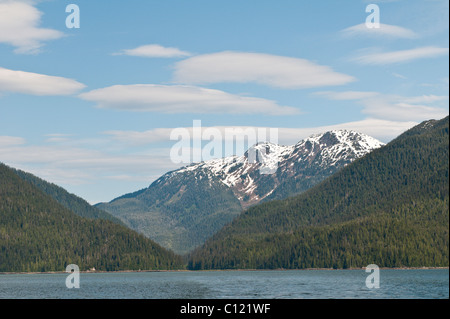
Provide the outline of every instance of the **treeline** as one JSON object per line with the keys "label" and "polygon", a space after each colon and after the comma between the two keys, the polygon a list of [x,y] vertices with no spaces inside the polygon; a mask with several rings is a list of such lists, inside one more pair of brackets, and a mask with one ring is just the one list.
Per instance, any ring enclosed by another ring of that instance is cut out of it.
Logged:
{"label": "treeline", "polygon": [[[448,117],[440,121],[428,121],[406,132],[387,145],[357,160],[310,190],[289,199],[272,201],[252,207],[226,226],[188,256],[187,268],[195,270],[202,269],[350,268],[366,266],[373,263],[381,267],[449,266],[449,139]],[[110,220],[104,220],[101,211],[85,211],[83,200],[77,201],[65,191],[25,173],[21,174],[0,163],[0,272],[22,272],[63,271],[68,264],[77,264],[82,271],[94,267],[98,270],[157,270],[182,269],[187,267],[181,257],[142,235]],[[224,223],[223,214],[217,214],[217,220],[205,219],[205,212],[215,205],[228,212],[229,218],[236,213],[228,198],[224,198],[219,183],[213,183],[209,189],[210,202],[198,202],[195,195],[197,189],[203,189],[207,179],[193,179],[179,191],[185,179],[180,178],[179,185],[168,185],[158,190],[139,192],[136,197],[124,198],[122,204],[130,208],[130,216],[135,215],[134,224],[142,222],[139,209],[151,203],[156,214],[148,221],[163,229],[164,223],[178,221],[179,234],[161,233],[162,238],[169,240],[174,236],[180,250],[188,249],[220,223]],[[185,230],[189,224],[196,224],[196,236],[186,235]],[[64,206],[72,207],[76,213]]]}
{"label": "treeline", "polygon": [[93,267],[99,270],[111,271],[118,270],[140,270],[175,269],[185,268],[180,257],[134,231],[108,220],[83,218],[75,214],[33,185],[21,179],[12,169],[0,163],[0,272],[25,272],[64,271],[67,264],[77,264],[82,271]]}
{"label": "treeline", "polygon": [[188,269],[276,269],[335,268],[335,269],[360,268],[373,263],[383,267],[397,267],[448,266],[449,255],[448,250],[448,197],[445,203],[437,200],[433,202],[423,203],[414,207],[405,207],[389,214],[381,214],[332,225],[301,227],[290,233],[286,232],[256,236],[237,236],[218,241],[211,242],[207,247],[194,253],[189,260]]}
{"label": "treeline", "polygon": [[440,121],[430,121],[415,127],[380,149],[376,150],[351,164],[315,187],[298,196],[285,200],[269,202],[251,208],[223,229],[190,255],[188,269],[286,268],[338,268],[361,267],[374,263],[382,267],[421,266],[448,266],[449,257],[448,250],[449,207],[448,188],[449,143],[448,117]]}

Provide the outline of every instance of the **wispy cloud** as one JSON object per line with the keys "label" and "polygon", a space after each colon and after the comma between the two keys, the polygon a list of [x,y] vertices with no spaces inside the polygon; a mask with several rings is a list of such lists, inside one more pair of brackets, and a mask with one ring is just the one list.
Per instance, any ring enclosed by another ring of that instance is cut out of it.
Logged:
{"label": "wispy cloud", "polygon": [[363,106],[362,113],[374,118],[392,121],[421,121],[429,119],[439,119],[448,115],[448,104],[439,102],[448,101],[448,96],[425,95],[408,97],[404,96],[389,94],[384,94],[376,92],[369,92],[346,91],[342,92],[318,92],[314,95],[323,96],[331,100],[354,100],[358,103]]}
{"label": "wispy cloud", "polygon": [[76,93],[85,87],[85,85],[72,79],[62,77],[45,75],[36,73],[12,70],[0,67],[0,92],[7,92],[20,93],[34,95],[68,95]]}
{"label": "wispy cloud", "polygon": [[8,136],[0,136],[0,147],[13,146],[25,144],[25,139],[20,137]]}
{"label": "wispy cloud", "polygon": [[181,51],[180,49],[171,47],[164,47],[160,45],[156,44],[152,44],[148,45],[143,45],[133,49],[126,49],[114,54],[115,55],[125,55],[142,57],[151,58],[165,58],[186,57],[193,55],[186,51]]}
{"label": "wispy cloud", "polygon": [[407,79],[407,77],[401,74],[393,72],[392,75],[397,78],[403,79]]}
{"label": "wispy cloud", "polygon": [[[245,134],[249,129],[255,132],[259,130],[268,132],[272,129],[276,129],[278,133],[277,137],[279,144],[292,145],[313,134],[326,132],[326,131],[342,129],[353,130],[369,135],[386,142],[391,140],[418,123],[417,121],[396,121],[369,117],[362,120],[322,126],[298,128],[290,127],[265,127],[243,126],[219,126],[209,127],[205,126],[201,128],[203,135],[211,129],[220,132],[223,139],[222,142],[227,141],[227,130],[236,133],[229,142],[245,140]],[[171,142],[170,138],[171,132],[176,128],[158,128],[146,131],[108,131],[103,133],[109,135],[112,139],[123,145],[134,146],[148,146],[154,143]],[[192,127],[183,127],[192,137],[194,133]]]}
{"label": "wispy cloud", "polygon": [[408,103],[432,103],[440,101],[447,101],[449,98],[449,96],[445,96],[427,95],[421,95],[423,96],[408,97],[403,99],[403,102]]}
{"label": "wispy cloud", "polygon": [[440,119],[448,115],[448,109],[432,106],[420,104],[416,104],[401,102],[401,99],[391,99],[381,97],[377,99],[373,99],[363,100],[362,103],[365,106],[362,112],[376,118],[380,118],[396,120],[405,120],[418,121],[418,122],[429,119]]}
{"label": "wispy cloud", "polygon": [[114,140],[125,145],[136,146],[149,144],[161,142],[168,142],[170,139],[170,135],[173,129],[174,128],[156,128],[151,130],[143,131],[130,131],[116,130],[106,131],[102,133],[109,136]]}
{"label": "wispy cloud", "polygon": [[340,92],[330,91],[325,91],[321,92],[315,92],[314,95],[323,96],[327,97],[328,99],[335,100],[359,100],[374,97],[378,95],[378,93],[377,92],[365,91],[344,91]]}
{"label": "wispy cloud", "polygon": [[[76,193],[92,203],[109,200],[128,191],[133,191],[138,187],[144,187],[166,172],[177,168],[181,165],[170,161],[170,149],[160,149],[132,150],[111,138],[94,138],[98,142],[81,140],[74,137],[70,138],[66,141],[58,143],[51,141],[44,141],[40,143],[28,143],[24,138],[16,136],[0,136],[0,162],[15,168],[21,169],[36,175],[48,181],[64,187],[70,191]],[[118,176],[122,176],[121,180],[114,183]],[[94,192],[100,188],[101,192]],[[126,152],[120,151],[126,148]]]}
{"label": "wispy cloud", "polygon": [[397,121],[373,118],[372,116],[362,120],[314,127],[304,128],[279,128],[279,142],[288,145],[296,143],[300,140],[313,134],[326,132],[332,130],[339,130],[343,129],[348,130],[352,130],[363,133],[378,139],[383,142],[387,143],[410,128],[418,124],[418,122],[406,120],[407,121],[399,120]]}
{"label": "wispy cloud", "polygon": [[333,71],[330,67],[317,64],[305,59],[278,56],[267,54],[225,51],[223,52],[195,56],[179,62],[175,64],[174,79],[175,83],[190,84],[203,84],[233,82],[240,83],[255,83],[283,89],[297,89],[328,86],[343,85],[355,81],[355,77]]}
{"label": "wispy cloud", "polygon": [[[96,150],[86,147],[79,146],[79,147],[68,146],[61,144],[56,145],[52,144],[32,145],[23,144],[7,145],[0,144],[0,155],[1,161],[14,167],[37,173],[41,177],[58,184],[77,185],[89,183],[106,178],[109,176],[124,175],[133,176],[150,176],[177,167],[177,164],[170,162],[169,157],[170,151],[168,150],[163,154],[156,152],[149,154],[137,154],[133,153],[121,154],[114,153],[102,148],[102,145],[98,145]],[[14,137],[20,141],[20,137]]]}
{"label": "wispy cloud", "polygon": [[380,52],[361,55],[352,59],[353,60],[361,64],[374,65],[381,65],[399,63],[410,62],[414,60],[426,58],[432,58],[449,54],[449,48],[444,48],[432,46],[428,46],[426,47],[421,47],[407,50],[403,50],[387,52]]}
{"label": "wispy cloud", "polygon": [[409,29],[402,27],[393,25],[383,24],[380,23],[380,28],[369,28],[363,23],[341,30],[341,34],[345,37],[381,37],[396,38],[413,39],[419,36],[413,31]]}
{"label": "wispy cloud", "polygon": [[45,135],[47,138],[46,142],[57,143],[63,142],[70,141],[70,137],[74,135],[70,134],[64,134],[58,133],[54,133],[52,134],[47,134]]}
{"label": "wispy cloud", "polygon": [[299,110],[295,108],[286,106],[280,106],[276,102],[266,99],[236,95],[219,90],[205,88],[193,86],[171,85],[139,84],[133,85],[118,85],[94,90],[78,95],[83,99],[90,101],[96,102],[98,107],[102,108],[144,112],[175,113],[212,113],[253,114],[258,113],[276,115],[298,114]]}
{"label": "wispy cloud", "polygon": [[[148,184],[163,174],[181,166],[170,161],[170,145],[176,142],[169,139],[174,128],[154,128],[147,131],[112,131],[104,132],[102,138],[96,138],[97,144],[93,145],[91,141],[78,140],[68,135],[56,134],[45,135],[53,137],[64,136],[69,140],[59,143],[47,140],[42,144],[28,144],[24,138],[13,136],[0,136],[0,158],[3,163],[32,173],[49,181],[70,189],[76,188],[83,194],[85,198],[93,203],[111,199],[112,195],[107,195],[103,198],[91,198],[92,194],[83,190],[94,185],[112,185],[116,188],[125,187],[122,191],[115,191],[117,196],[127,191],[125,182],[142,183]],[[278,129],[278,143],[286,145],[292,145],[314,133],[320,133],[336,129],[344,129],[355,130],[372,136],[386,143],[418,123],[410,121],[393,121],[380,119],[368,118],[363,120],[330,125],[305,128],[287,127],[256,127],[228,126],[202,127],[203,132],[211,128],[218,129],[226,138],[226,130],[232,129],[236,132],[244,132],[249,128],[269,130],[274,128]],[[168,144],[167,148],[156,149],[148,144],[161,143]],[[186,127],[193,137],[192,127]],[[236,135],[236,141],[245,136]]]}
{"label": "wispy cloud", "polygon": [[0,43],[5,43],[15,47],[14,53],[29,54],[35,54],[40,52],[41,48],[46,41],[52,40],[60,38],[64,35],[62,32],[52,29],[38,27],[41,23],[42,12],[35,8],[31,1],[23,1],[1,0],[0,3]]}

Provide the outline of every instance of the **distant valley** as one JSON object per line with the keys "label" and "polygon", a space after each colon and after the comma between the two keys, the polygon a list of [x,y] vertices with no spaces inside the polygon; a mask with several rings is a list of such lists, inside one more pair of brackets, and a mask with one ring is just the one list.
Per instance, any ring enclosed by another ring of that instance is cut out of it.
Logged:
{"label": "distant valley", "polygon": [[157,270],[250,269],[359,268],[374,263],[382,267],[448,267],[449,230],[449,118],[425,121],[385,145],[365,135],[350,131],[334,131],[312,136],[292,146],[284,146],[262,143],[253,146],[256,151],[263,149],[270,162],[278,164],[276,174],[260,174],[261,163],[248,163],[248,152],[242,156],[193,164],[165,174],[145,189],[122,196],[107,204],[93,206],[62,188],[28,173],[0,164],[0,272],[35,272],[64,271],[66,264],[75,263],[83,270],[93,268],[106,271],[127,270]]}
{"label": "distant valley", "polygon": [[[353,131],[340,130],[313,135],[291,146],[276,145],[271,143],[260,143],[253,146],[244,155],[212,160],[191,165],[165,174],[145,189],[119,197],[108,203],[102,203],[96,206],[110,213],[120,219],[125,224],[179,254],[185,254],[201,244],[226,224],[230,222],[244,210],[261,202],[285,198],[301,193],[320,182],[355,160],[382,146],[381,142],[369,136]],[[272,174],[260,174],[263,166],[276,165],[276,172]],[[249,162],[249,151],[256,153],[256,157],[264,155],[264,161]]]}

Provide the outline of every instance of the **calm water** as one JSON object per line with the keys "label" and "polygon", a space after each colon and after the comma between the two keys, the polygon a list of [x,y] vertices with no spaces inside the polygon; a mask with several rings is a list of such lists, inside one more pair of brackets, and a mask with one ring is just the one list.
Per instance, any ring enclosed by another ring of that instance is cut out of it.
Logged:
{"label": "calm water", "polygon": [[367,289],[365,282],[368,275],[364,270],[303,270],[281,271],[223,271],[201,272],[148,272],[126,273],[80,273],[80,288],[67,289],[65,282],[68,274],[14,274],[0,275],[0,299],[5,298],[36,298],[67,299],[79,298],[98,299],[121,298],[138,299],[142,298],[149,299],[286,299],[309,298],[319,299],[328,298],[409,298],[449,298],[449,270],[381,270],[380,271],[380,289]]}

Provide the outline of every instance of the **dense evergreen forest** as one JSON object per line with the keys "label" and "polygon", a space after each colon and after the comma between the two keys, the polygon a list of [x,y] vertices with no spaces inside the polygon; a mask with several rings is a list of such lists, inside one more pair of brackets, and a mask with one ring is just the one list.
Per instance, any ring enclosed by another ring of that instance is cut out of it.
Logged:
{"label": "dense evergreen forest", "polygon": [[439,121],[427,121],[409,130],[385,146],[357,160],[321,183],[302,194],[288,199],[264,203],[249,209],[211,238],[205,244],[190,254],[188,269],[296,268],[338,268],[363,267],[374,263],[381,267],[449,266],[449,181],[448,177],[449,157],[449,117]]}
{"label": "dense evergreen forest", "polygon": [[[380,142],[366,135],[352,131],[336,130],[310,136],[291,146],[286,146],[267,143],[255,144],[246,151],[243,157],[229,157],[197,163],[168,172],[156,180],[147,188],[121,196],[107,203],[100,203],[96,206],[119,218],[128,226],[154,240],[163,246],[179,254],[186,254],[205,243],[205,241],[249,207],[275,199],[282,199],[299,194],[320,182],[354,160],[382,145]],[[268,162],[278,162],[275,174],[261,174],[262,163],[249,163],[249,154],[255,152],[256,157],[260,156],[263,149]]]}
{"label": "dense evergreen forest", "polygon": [[[448,177],[449,155],[449,117],[439,121],[427,121],[409,130],[385,146],[372,152],[342,169],[329,178],[302,194],[287,199],[268,202],[250,208],[226,226],[188,256],[188,268],[194,270],[212,269],[339,268],[363,267],[374,263],[381,267],[449,266],[449,181]],[[143,235],[115,222],[114,218],[64,190],[31,175],[0,164],[0,272],[27,272],[64,271],[67,264],[77,264],[82,271],[94,267],[98,270],[159,270],[182,269],[186,267],[181,257],[163,248]]]}
{"label": "dense evergreen forest", "polygon": [[71,194],[61,187],[37,177],[35,175],[19,170],[15,170],[15,173],[21,177],[24,180],[34,185],[46,194],[50,196],[63,206],[80,216],[92,219],[101,219],[110,220],[116,223],[123,225],[121,220],[106,212],[96,207],[91,205],[83,199],[73,194]]}
{"label": "dense evergreen forest", "polygon": [[29,272],[64,271],[67,264],[77,264],[82,271],[94,267],[98,270],[112,271],[117,270],[136,270],[179,269],[185,267],[180,257],[171,252],[166,250],[142,235],[123,226],[108,220],[98,219],[90,219],[78,216],[32,184],[19,177],[14,170],[0,163],[0,272]]}

